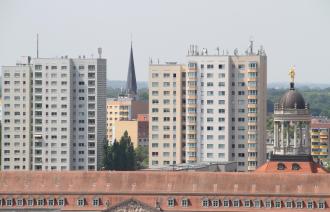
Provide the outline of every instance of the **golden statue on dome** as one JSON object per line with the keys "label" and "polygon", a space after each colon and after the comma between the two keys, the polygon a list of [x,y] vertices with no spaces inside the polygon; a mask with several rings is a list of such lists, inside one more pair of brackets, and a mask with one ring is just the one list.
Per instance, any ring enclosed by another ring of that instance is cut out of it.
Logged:
{"label": "golden statue on dome", "polygon": [[291,79],[291,82],[294,82],[295,74],[295,68],[296,67],[292,66],[291,67],[289,70],[289,75]]}

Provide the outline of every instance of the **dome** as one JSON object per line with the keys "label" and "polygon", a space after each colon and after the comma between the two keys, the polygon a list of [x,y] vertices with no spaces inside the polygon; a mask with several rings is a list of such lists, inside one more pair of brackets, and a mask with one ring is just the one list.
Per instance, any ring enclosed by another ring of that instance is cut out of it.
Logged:
{"label": "dome", "polygon": [[305,101],[302,95],[292,87],[291,88],[290,90],[289,90],[280,98],[279,105],[280,108],[289,109],[305,109]]}

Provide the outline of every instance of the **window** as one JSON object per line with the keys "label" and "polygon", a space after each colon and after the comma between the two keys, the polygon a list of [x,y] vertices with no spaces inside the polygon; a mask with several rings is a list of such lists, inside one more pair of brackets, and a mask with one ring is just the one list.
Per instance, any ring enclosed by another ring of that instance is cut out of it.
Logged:
{"label": "window", "polygon": [[220,202],[221,201],[217,200],[212,200],[212,207],[219,207],[220,205],[219,201]]}
{"label": "window", "polygon": [[237,199],[233,201],[233,206],[236,207],[240,207],[240,201]]}
{"label": "window", "polygon": [[297,200],[295,204],[296,208],[303,208],[303,204],[302,200]]}
{"label": "window", "polygon": [[272,206],[272,201],[270,200],[266,200],[265,203],[265,207],[267,208],[271,208]]}
{"label": "window", "polygon": [[230,204],[229,200],[225,199],[224,201],[223,199],[223,206],[225,207],[229,207],[230,205]]}
{"label": "window", "polygon": [[260,200],[254,200],[254,207],[256,208],[260,208],[261,204],[260,205]]}
{"label": "window", "polygon": [[206,198],[202,200],[202,207],[208,207],[209,205],[209,200]]}
{"label": "window", "polygon": [[307,208],[311,209],[314,208],[314,202],[311,200],[310,199],[307,203]]}
{"label": "window", "polygon": [[33,206],[34,202],[35,201],[31,198],[27,200],[27,205],[29,206]]}
{"label": "window", "polygon": [[292,208],[293,206],[292,200],[287,200],[285,204],[286,208]]}
{"label": "window", "polygon": [[182,207],[188,207],[189,205],[189,200],[187,198],[183,198],[185,199],[182,199],[181,204]]}
{"label": "window", "polygon": [[64,206],[65,205],[65,201],[64,198],[60,198],[59,200],[58,198],[58,205],[60,206]]}
{"label": "window", "polygon": [[44,199],[38,199],[37,202],[38,207],[39,206],[43,206],[44,204]]}
{"label": "window", "polygon": [[244,207],[250,207],[250,202],[252,201],[248,200],[245,200],[244,203]]}
{"label": "window", "polygon": [[325,201],[324,200],[320,200],[318,203],[318,208],[321,209],[325,209]]}
{"label": "window", "polygon": [[54,199],[49,199],[48,202],[49,207],[50,206],[54,206],[55,204],[55,203]]}
{"label": "window", "polygon": [[93,201],[93,206],[99,206],[99,198],[94,198]]}
{"label": "window", "polygon": [[275,208],[281,208],[281,200],[275,200]]}
{"label": "window", "polygon": [[10,198],[6,200],[6,206],[12,206],[13,204],[13,200],[14,199]]}
{"label": "window", "polygon": [[79,198],[77,201],[77,205],[80,206],[84,206],[84,202],[85,204],[84,198]]}
{"label": "window", "polygon": [[17,202],[18,207],[19,206],[23,206],[23,202],[24,204],[23,199],[18,199]]}
{"label": "window", "polygon": [[168,201],[168,207],[174,207],[175,203],[175,202],[174,198],[169,198]]}

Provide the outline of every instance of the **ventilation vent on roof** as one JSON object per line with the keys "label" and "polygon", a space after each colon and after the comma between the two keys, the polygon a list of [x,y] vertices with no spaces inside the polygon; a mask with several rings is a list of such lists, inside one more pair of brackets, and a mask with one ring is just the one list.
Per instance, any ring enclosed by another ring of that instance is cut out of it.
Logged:
{"label": "ventilation vent on roof", "polygon": [[293,163],[292,166],[292,170],[300,170],[300,168],[301,168],[299,164],[295,163]]}
{"label": "ventilation vent on roof", "polygon": [[284,166],[286,165],[282,163],[278,163],[277,168],[277,170],[283,170],[287,167]]}

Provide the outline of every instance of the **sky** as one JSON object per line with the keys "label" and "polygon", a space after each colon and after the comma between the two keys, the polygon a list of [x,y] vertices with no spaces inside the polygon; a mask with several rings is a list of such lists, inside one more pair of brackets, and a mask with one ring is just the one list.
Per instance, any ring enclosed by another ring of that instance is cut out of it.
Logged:
{"label": "sky", "polygon": [[39,57],[58,57],[66,55],[76,58],[80,55],[92,56],[96,57],[98,46],[103,48],[103,57],[107,59],[107,78],[111,80],[125,80],[127,75],[130,45],[132,36],[137,81],[148,81],[148,66],[150,57],[161,62],[174,61],[185,64],[187,51],[189,44],[195,44],[202,48],[207,48],[209,53],[216,52],[216,48],[228,50],[231,54],[236,47],[242,53],[248,48],[250,38],[254,40],[255,47],[263,46],[266,52],[268,61],[268,82],[278,82],[289,81],[288,70],[291,65],[296,65],[296,81],[303,83],[330,83],[330,66],[328,62],[330,58],[330,0],[198,0],[94,0],[0,0],[0,66],[7,65],[14,65],[20,56],[36,56],[36,34],[39,33]]}

